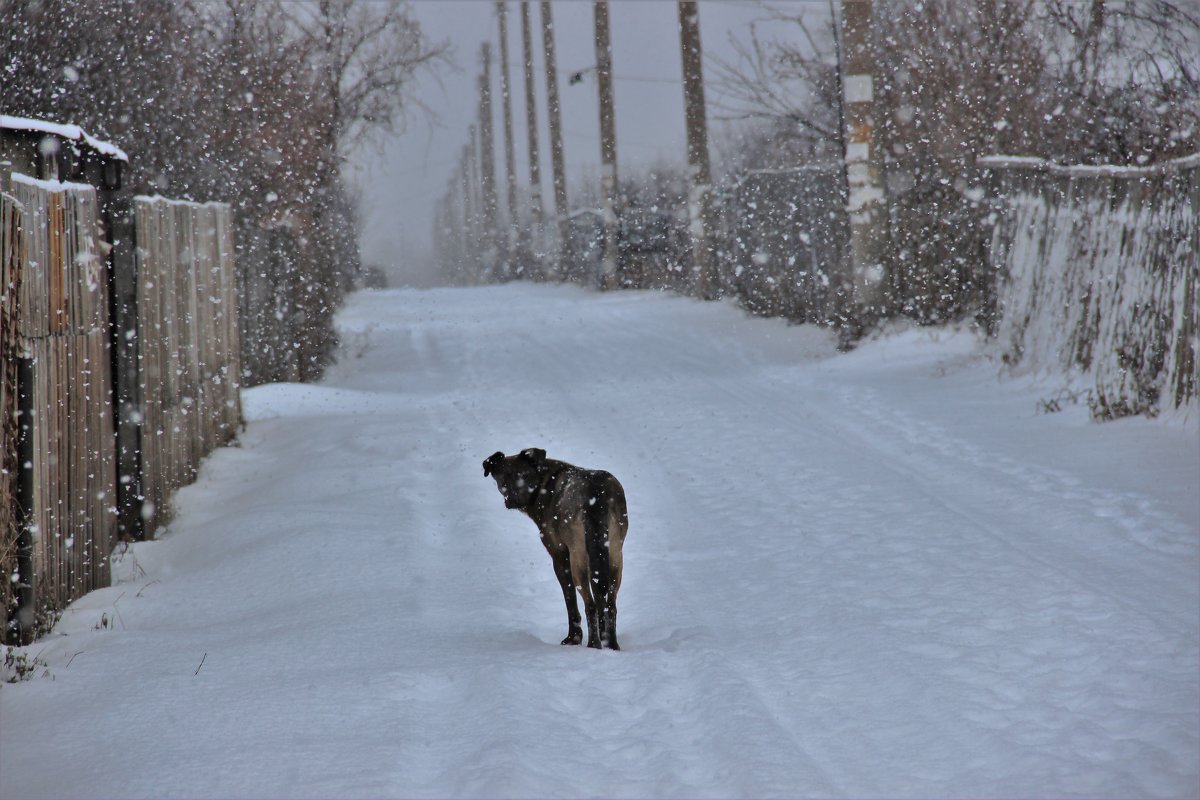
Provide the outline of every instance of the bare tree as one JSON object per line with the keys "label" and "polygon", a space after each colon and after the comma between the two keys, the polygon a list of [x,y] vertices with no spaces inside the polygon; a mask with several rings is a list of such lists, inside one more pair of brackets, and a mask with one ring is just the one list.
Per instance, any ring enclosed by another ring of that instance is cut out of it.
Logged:
{"label": "bare tree", "polygon": [[0,0],[0,111],[79,124],[118,143],[132,158],[127,182],[134,191],[231,202],[246,248],[263,229],[285,227],[297,246],[282,274],[253,268],[279,281],[275,296],[286,308],[280,343],[305,379],[318,376],[333,350],[332,315],[358,268],[355,210],[341,179],[342,157],[374,134],[401,128],[409,112],[420,107],[411,90],[416,73],[440,63],[446,46],[430,43],[405,3],[328,0],[294,3],[277,0],[77,0],[71,3]]}
{"label": "bare tree", "polygon": [[1200,129],[1200,8],[1180,0],[1046,0],[1046,17],[1057,57],[1054,65],[1058,136],[1052,137],[1062,155],[1077,154],[1074,160],[1140,164],[1194,152]]}
{"label": "bare tree", "polygon": [[446,44],[429,44],[407,3],[397,0],[367,3],[356,0],[317,0],[314,6],[297,5],[291,17],[300,32],[301,45],[312,68],[307,85],[310,97],[306,130],[316,143],[309,203],[311,221],[310,240],[318,266],[304,286],[304,377],[318,376],[336,347],[331,318],[359,271],[356,222],[352,205],[340,177],[344,155],[374,135],[399,129],[416,101],[411,89],[419,70],[433,67],[445,56]]}
{"label": "bare tree", "polygon": [[[786,152],[792,140],[804,142],[804,149],[811,153],[832,154],[839,145],[838,108],[840,87],[832,16],[824,15],[814,22],[806,9],[797,10],[766,7],[766,21],[784,23],[795,31],[795,36],[765,38],[758,23],[750,23],[743,37],[731,32],[729,38],[733,57],[709,57],[717,119],[748,122],[752,130],[764,132]],[[788,163],[785,156],[776,166]]]}

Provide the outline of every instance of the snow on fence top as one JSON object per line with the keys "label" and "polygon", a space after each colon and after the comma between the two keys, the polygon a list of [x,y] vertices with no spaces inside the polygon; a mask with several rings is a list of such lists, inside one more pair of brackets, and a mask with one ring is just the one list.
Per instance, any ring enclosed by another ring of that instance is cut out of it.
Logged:
{"label": "snow on fence top", "polygon": [[134,195],[134,202],[157,203],[169,203],[178,207],[206,208],[219,207],[225,207],[229,204],[219,201],[211,201],[201,202],[168,198],[161,195]]}
{"label": "snow on fence top", "polygon": [[103,155],[115,158],[128,163],[129,159],[126,153],[111,143],[93,137],[77,125],[53,123],[48,121],[4,115],[0,115],[0,129],[22,130],[40,132],[57,136],[74,141],[81,141],[93,150]]}
{"label": "snow on fence top", "polygon": [[50,192],[79,191],[92,191],[93,187],[89,184],[65,181],[39,179],[21,173],[15,172],[11,174],[11,179],[14,184],[23,184]]}
{"label": "snow on fence top", "polygon": [[988,168],[1021,168],[1041,170],[1058,175],[1069,176],[1098,176],[1131,177],[1140,174],[1157,174],[1200,166],[1200,152],[1192,155],[1144,166],[1104,165],[1064,165],[1048,160],[1035,157],[1002,155],[985,156],[977,160],[977,166]]}

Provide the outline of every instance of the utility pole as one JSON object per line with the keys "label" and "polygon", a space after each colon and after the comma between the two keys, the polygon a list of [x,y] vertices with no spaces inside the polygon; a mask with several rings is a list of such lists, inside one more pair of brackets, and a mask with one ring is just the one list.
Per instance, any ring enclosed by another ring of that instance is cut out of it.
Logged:
{"label": "utility pole", "polygon": [[[504,132],[504,146],[508,216],[508,229],[506,241],[506,251],[509,270],[513,269],[513,262],[518,261],[518,228],[520,224],[517,200],[517,190],[513,134],[512,105],[511,101],[508,42],[505,0],[495,0],[499,22],[501,95]],[[520,273],[520,264],[516,268]]]}
{"label": "utility pole", "polygon": [[479,130],[480,134],[480,184],[483,225],[481,254],[484,268],[494,271],[499,259],[497,236],[497,224],[498,202],[495,183],[494,134],[490,90],[490,66],[491,50],[490,43],[484,42],[481,47],[483,70],[480,80]]}
{"label": "utility pole", "polygon": [[689,194],[688,205],[689,229],[692,246],[695,294],[705,299],[715,299],[717,295],[716,260],[714,253],[711,172],[708,146],[706,108],[703,80],[698,4],[695,0],[678,0],[678,5],[689,171]]}
{"label": "utility pole", "polygon": [[477,240],[472,179],[475,139],[475,125],[470,125],[469,142],[464,146],[460,162],[460,191],[462,199],[461,217],[461,226],[463,237],[459,250],[460,258],[457,268],[459,282],[463,282],[467,265],[474,263],[475,247]]}
{"label": "utility pole", "polygon": [[603,213],[604,221],[604,241],[601,286],[606,289],[616,288],[618,280],[617,275],[619,231],[618,222],[619,205],[612,69],[612,53],[611,49],[608,0],[594,0],[594,16],[596,68],[599,97],[600,135],[602,182],[604,201]]}
{"label": "utility pole", "polygon": [[463,202],[462,207],[462,222],[464,234],[469,240],[473,235],[473,220],[471,170],[472,152],[475,141],[474,125],[471,125],[469,131],[469,142],[464,145],[460,161],[460,179]]}
{"label": "utility pole", "polygon": [[885,226],[884,190],[882,183],[881,158],[874,129],[874,51],[872,37],[872,0],[841,0],[843,126],[845,166],[848,190],[847,209],[850,220],[850,276],[856,311],[874,317],[883,301]]}
{"label": "utility pole", "polygon": [[561,280],[568,275],[570,258],[569,207],[566,186],[563,143],[561,128],[560,108],[552,14],[550,0],[540,0],[540,11],[546,76],[549,130],[559,253],[558,276]]}
{"label": "utility pole", "polygon": [[521,0],[520,10],[521,14],[522,49],[524,65],[525,99],[527,123],[527,136],[530,183],[531,228],[535,261],[540,264],[541,260],[540,255],[544,251],[543,210],[542,204],[536,105],[536,92],[534,82],[534,66],[529,4],[529,0]]}
{"label": "utility pole", "polygon": [[452,173],[448,179],[445,195],[444,223],[448,238],[441,266],[444,275],[449,275],[455,273],[461,260],[460,253],[463,238],[461,226],[461,216],[458,212],[459,205],[459,183],[456,175]]}

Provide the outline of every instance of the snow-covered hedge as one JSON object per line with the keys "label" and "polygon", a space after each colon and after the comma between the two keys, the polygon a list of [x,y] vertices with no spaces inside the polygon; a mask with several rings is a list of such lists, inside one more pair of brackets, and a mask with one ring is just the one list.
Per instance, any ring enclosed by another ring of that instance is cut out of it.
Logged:
{"label": "snow-covered hedge", "polygon": [[991,254],[1000,277],[1001,318],[998,333],[1006,361],[1022,371],[1061,369],[1084,375],[1093,383],[1088,401],[1095,418],[1112,418],[1179,407],[1197,396],[1197,334],[1200,258],[1200,154],[1147,168],[1107,167],[1063,167],[1034,159],[996,157],[982,160],[999,203]]}

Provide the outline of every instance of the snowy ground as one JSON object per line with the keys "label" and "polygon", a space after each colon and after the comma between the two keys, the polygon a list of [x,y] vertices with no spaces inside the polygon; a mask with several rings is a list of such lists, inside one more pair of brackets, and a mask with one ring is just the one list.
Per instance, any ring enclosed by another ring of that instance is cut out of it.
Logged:
{"label": "snowy ground", "polygon": [[[1200,457],[1196,416],[1092,425],[1081,407],[1041,416],[1034,408],[1053,388],[1000,379],[966,334],[909,330],[837,356],[827,333],[746,317],[734,307],[642,293],[591,294],[572,288],[512,287],[357,294],[340,319],[348,350],[322,386],[275,385],[248,390],[242,446],[218,451],[177,501],[177,518],[160,541],[139,545],[116,567],[123,582],[78,601],[50,638],[32,647],[52,675],[0,688],[0,794],[3,798],[220,796],[1193,797],[1200,795]],[[622,653],[559,647],[566,625],[561,596],[531,522],[505,507],[480,465],[488,454],[536,445],[556,457],[615,472],[627,489],[631,518],[620,604]]]}

